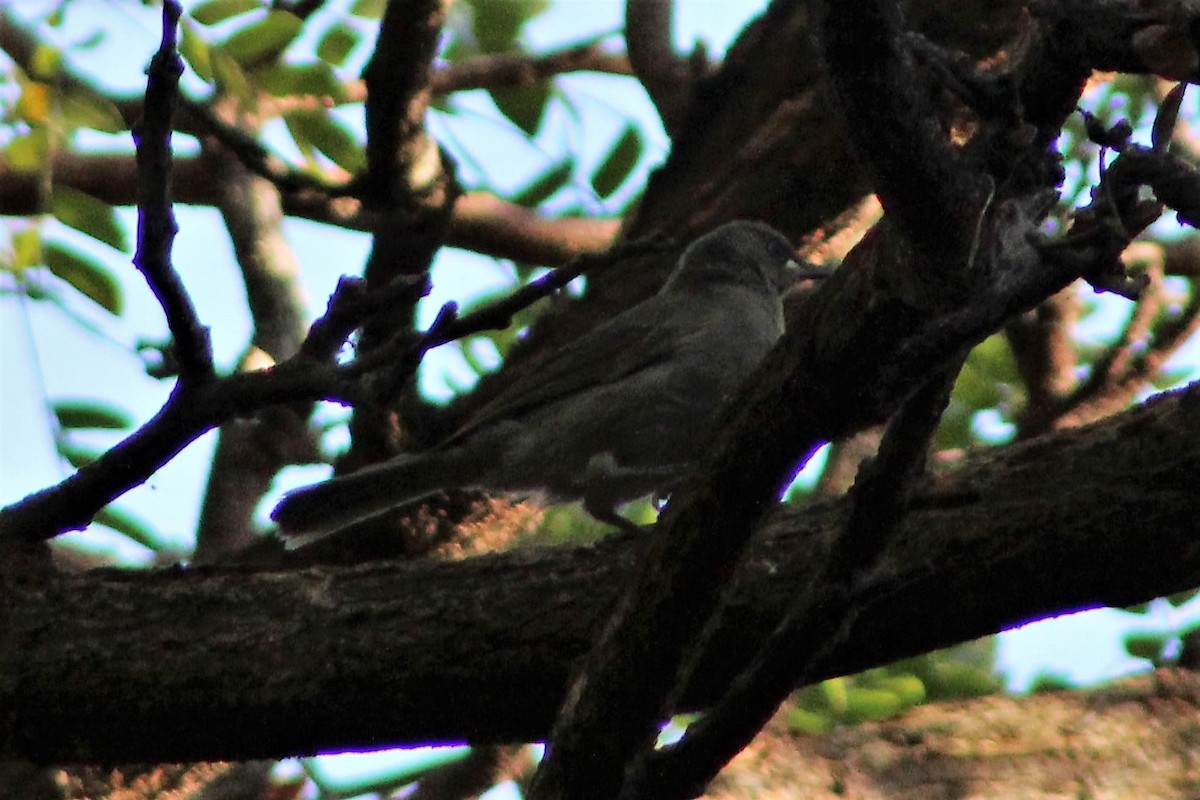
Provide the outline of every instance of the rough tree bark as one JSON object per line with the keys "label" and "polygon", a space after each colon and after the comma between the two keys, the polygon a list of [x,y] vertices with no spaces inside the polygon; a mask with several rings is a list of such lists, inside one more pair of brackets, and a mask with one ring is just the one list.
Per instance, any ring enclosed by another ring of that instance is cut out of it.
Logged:
{"label": "rough tree bark", "polygon": [[[111,571],[52,577],[12,560],[4,572],[5,606],[0,611],[0,757],[51,762],[246,758],[429,741],[512,742],[545,737],[575,660],[584,654],[648,542],[622,535],[587,547],[531,548],[455,562],[382,562],[354,567],[182,569],[149,573]],[[982,635],[1050,613],[1104,604],[1125,606],[1193,586],[1200,571],[1200,550],[1193,533],[1200,502],[1192,481],[1200,462],[1200,389],[1165,397],[1093,426],[985,453],[920,489],[917,503],[858,602],[868,605],[846,642],[817,667],[814,678],[844,674]],[[719,636],[713,640],[685,698],[686,707],[701,708],[721,693],[817,567],[849,510],[847,500],[777,510],[741,570]]]}

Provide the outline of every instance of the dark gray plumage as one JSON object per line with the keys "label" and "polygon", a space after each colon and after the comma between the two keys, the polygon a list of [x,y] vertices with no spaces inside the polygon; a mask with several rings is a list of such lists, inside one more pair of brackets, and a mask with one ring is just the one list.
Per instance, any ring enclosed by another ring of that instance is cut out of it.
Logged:
{"label": "dark gray plumage", "polygon": [[780,293],[786,286],[793,249],[783,235],[761,223],[733,221],[690,244],[660,292],[606,322],[552,354],[536,371],[514,382],[452,436],[427,452],[400,455],[380,464],[287,494],[271,514],[285,535],[318,535],[414,502],[445,488],[470,488],[519,493],[541,492],[553,500],[584,499],[589,512],[609,520],[617,504],[657,491],[668,490],[681,479],[698,455],[716,411],[751,373],[784,331]]}

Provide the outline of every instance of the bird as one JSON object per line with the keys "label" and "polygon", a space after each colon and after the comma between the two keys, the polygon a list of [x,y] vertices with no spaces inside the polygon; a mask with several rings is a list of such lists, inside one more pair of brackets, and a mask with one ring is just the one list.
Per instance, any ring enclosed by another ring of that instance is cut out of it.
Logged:
{"label": "bird", "polygon": [[401,454],[349,474],[287,493],[270,514],[284,537],[318,538],[363,520],[418,502],[444,489],[476,489],[514,495],[537,495],[550,502],[580,500],[595,518],[626,527],[616,508],[646,494],[668,494],[696,462],[717,412],[760,363],[785,330],[781,294],[802,273],[787,237],[762,222],[735,220],[696,239],[685,249],[661,290],[555,351],[536,369],[514,381],[445,440],[424,451]]}

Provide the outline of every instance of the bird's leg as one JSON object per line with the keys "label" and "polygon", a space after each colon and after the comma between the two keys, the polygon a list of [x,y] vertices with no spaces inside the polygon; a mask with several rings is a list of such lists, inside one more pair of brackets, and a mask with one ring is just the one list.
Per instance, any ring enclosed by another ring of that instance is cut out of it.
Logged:
{"label": "bird's leg", "polygon": [[643,533],[648,526],[640,526],[617,512],[616,507],[623,494],[618,487],[630,485],[667,484],[679,474],[678,466],[634,467],[621,467],[611,452],[606,451],[592,456],[585,467],[583,502],[586,511],[596,519],[625,531]]}
{"label": "bird's leg", "polygon": [[590,497],[584,497],[584,508],[592,517],[600,522],[609,524],[623,531],[631,533],[644,534],[649,526],[642,526],[621,515],[611,504],[597,506],[592,503]]}

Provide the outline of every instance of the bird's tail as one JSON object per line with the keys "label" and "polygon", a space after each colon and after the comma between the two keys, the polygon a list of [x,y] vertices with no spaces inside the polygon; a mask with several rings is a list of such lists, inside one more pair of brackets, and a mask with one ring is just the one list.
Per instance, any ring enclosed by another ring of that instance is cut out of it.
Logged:
{"label": "bird's tail", "polygon": [[426,497],[445,485],[432,472],[437,471],[436,459],[402,455],[385,462],[321,483],[297,489],[286,494],[271,513],[271,517],[278,525],[280,534],[293,540],[299,537],[309,541]]}

